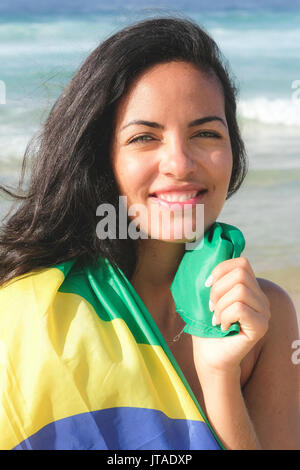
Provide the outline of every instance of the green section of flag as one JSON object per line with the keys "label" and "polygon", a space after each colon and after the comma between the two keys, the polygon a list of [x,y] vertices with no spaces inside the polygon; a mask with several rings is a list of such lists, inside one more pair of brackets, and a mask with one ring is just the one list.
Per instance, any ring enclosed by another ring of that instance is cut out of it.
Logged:
{"label": "green section of flag", "polygon": [[120,318],[124,320],[137,343],[142,344],[157,345],[161,347],[180,378],[198,410],[222,449],[225,449],[215,433],[202,410],[185,377],[158,328],[150,313],[127,278],[121,270],[114,268],[106,258],[99,258],[99,261],[95,267],[88,266],[80,268],[76,266],[76,260],[70,261],[54,266],[64,274],[65,278],[58,291],[66,293],[70,293],[78,295],[85,299],[94,309],[97,315],[104,321],[110,321],[116,318]]}

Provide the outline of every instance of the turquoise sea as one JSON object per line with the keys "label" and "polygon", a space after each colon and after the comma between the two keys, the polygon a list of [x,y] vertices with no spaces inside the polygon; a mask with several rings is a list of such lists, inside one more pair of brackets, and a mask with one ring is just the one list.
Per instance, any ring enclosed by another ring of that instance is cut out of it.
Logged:
{"label": "turquoise sea", "polygon": [[[164,14],[177,14],[194,19],[212,35],[228,60],[239,88],[238,115],[249,158],[249,173],[240,191],[227,201],[219,220],[236,225],[243,231],[246,241],[245,254],[249,259],[257,275],[277,282],[288,291],[300,311],[300,1],[217,1],[208,7],[205,1],[117,1],[55,1],[44,3],[33,1],[2,1],[0,5],[0,182],[7,185],[17,185],[24,150],[30,139],[39,128],[59,94],[91,51],[104,39],[125,25],[144,18]],[[10,201],[0,198],[0,222],[10,205]]]}

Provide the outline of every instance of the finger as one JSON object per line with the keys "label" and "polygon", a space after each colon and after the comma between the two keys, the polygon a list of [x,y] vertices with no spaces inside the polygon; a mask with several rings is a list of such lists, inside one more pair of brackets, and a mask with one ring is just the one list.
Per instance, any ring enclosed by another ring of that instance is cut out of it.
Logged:
{"label": "finger", "polygon": [[212,271],[205,283],[205,287],[209,287],[213,285],[221,278],[231,271],[236,268],[241,268],[249,273],[257,283],[255,275],[249,262],[247,258],[243,257],[238,257],[240,258],[235,258],[223,261],[216,266]]}
{"label": "finger", "polygon": [[264,335],[268,329],[269,319],[255,311],[248,306],[240,302],[236,302],[230,305],[227,309],[223,310],[221,317],[221,329],[224,331],[229,330],[228,329],[232,323],[239,322],[240,324],[241,331],[248,336],[251,340],[256,340]]}
{"label": "finger", "polygon": [[236,284],[233,288],[220,298],[218,302],[216,303],[214,312],[216,324],[222,323],[222,312],[227,309],[231,305],[237,302],[247,306],[261,315],[266,316],[264,317],[269,318],[269,310],[261,296],[254,292],[243,284]]}
{"label": "finger", "polygon": [[269,301],[267,297],[263,292],[260,287],[255,278],[249,274],[249,272],[239,266],[231,271],[215,282],[211,289],[210,294],[210,298],[212,309],[224,295],[236,285],[243,285],[253,291],[257,296],[262,298],[261,299],[267,309],[269,306]]}

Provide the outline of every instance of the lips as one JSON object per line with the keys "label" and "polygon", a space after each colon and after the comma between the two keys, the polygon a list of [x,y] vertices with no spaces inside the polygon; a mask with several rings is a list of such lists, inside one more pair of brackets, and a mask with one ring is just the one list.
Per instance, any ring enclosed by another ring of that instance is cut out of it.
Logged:
{"label": "lips", "polygon": [[160,188],[150,193],[150,198],[151,196],[156,197],[160,197],[163,195],[172,194],[177,195],[189,193],[190,194],[197,195],[201,192],[207,190],[205,186],[197,184],[186,184],[181,186],[177,185],[172,185],[162,188]]}
{"label": "lips", "polygon": [[[149,195],[153,202],[158,203],[166,207],[171,207],[176,204],[180,206],[184,206],[186,204],[196,204],[201,202],[208,190],[207,189],[203,189],[196,192],[193,196],[183,200],[179,200],[180,196],[186,194],[186,195],[191,194],[191,191],[170,191],[165,193],[161,192],[159,196],[155,194]],[[168,200],[164,199],[164,195],[166,198],[168,194]]]}

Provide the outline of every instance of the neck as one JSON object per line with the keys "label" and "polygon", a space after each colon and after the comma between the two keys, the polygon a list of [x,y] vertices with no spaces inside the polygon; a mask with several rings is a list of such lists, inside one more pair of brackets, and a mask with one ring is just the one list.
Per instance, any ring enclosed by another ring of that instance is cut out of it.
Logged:
{"label": "neck", "polygon": [[170,289],[171,284],[184,253],[184,244],[174,243],[169,243],[158,240],[153,240],[142,240],[139,246],[138,253],[138,262],[133,276],[131,282],[140,297],[155,320],[162,329],[172,328],[174,323],[174,328],[177,328],[178,318],[177,321],[175,315],[176,310],[173,298]]}
{"label": "neck", "polygon": [[148,286],[147,288],[155,290],[165,290],[169,288],[174,277],[180,262],[184,254],[184,244],[174,243],[169,243],[158,240],[151,240],[141,240],[138,251],[138,262],[132,279],[136,284]]}

